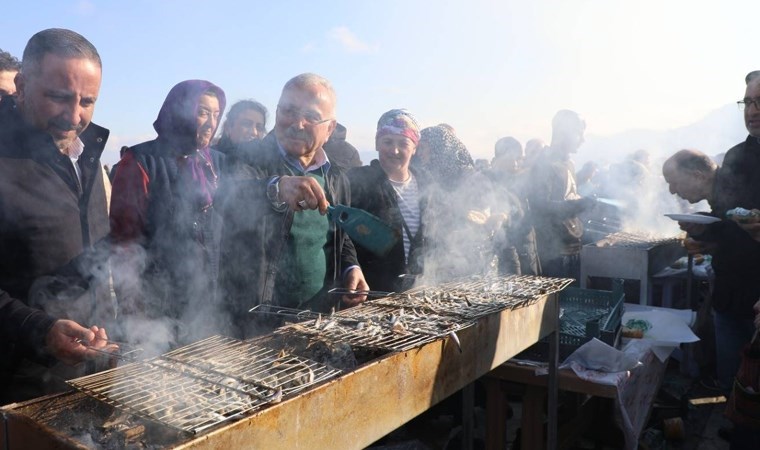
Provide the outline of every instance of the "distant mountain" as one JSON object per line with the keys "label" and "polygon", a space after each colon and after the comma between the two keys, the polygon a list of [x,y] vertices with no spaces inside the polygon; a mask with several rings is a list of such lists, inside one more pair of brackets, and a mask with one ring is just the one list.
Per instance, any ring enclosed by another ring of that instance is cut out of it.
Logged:
{"label": "distant mountain", "polygon": [[[696,149],[713,156],[723,153],[737,143],[744,140],[747,134],[743,121],[742,114],[734,104],[728,104],[711,112],[699,121],[683,127],[665,130],[637,129],[604,136],[590,134],[586,136],[586,141],[583,146],[573,158],[578,169],[587,161],[592,159],[603,165],[622,161],[628,155],[639,149],[644,149],[650,151],[652,164],[657,164],[677,151],[686,148]],[[377,159],[377,152],[372,149],[359,151],[362,162],[366,165],[373,159]]]}
{"label": "distant mountain", "polygon": [[587,136],[587,140],[575,158],[577,167],[587,160],[592,159],[600,163],[612,163],[620,161],[637,149],[645,149],[650,152],[653,164],[684,148],[696,149],[713,156],[723,153],[731,147],[746,138],[747,133],[743,122],[742,115],[735,105],[728,104],[712,112],[697,122],[683,127],[667,130],[631,130],[607,136]]}

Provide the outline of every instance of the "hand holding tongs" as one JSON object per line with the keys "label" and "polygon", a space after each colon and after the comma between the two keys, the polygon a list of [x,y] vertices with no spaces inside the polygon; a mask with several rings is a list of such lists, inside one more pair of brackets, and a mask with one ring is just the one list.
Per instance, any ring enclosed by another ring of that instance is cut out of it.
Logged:
{"label": "hand holding tongs", "polygon": [[360,290],[341,288],[333,288],[328,291],[329,294],[338,295],[364,295],[374,297],[386,297],[395,293],[393,292],[380,291],[368,290]]}
{"label": "hand holding tongs", "polygon": [[[138,347],[134,347],[130,344],[123,342],[115,341],[101,338],[96,336],[94,340],[105,341],[106,343],[106,347],[100,348],[94,347],[88,342],[82,339],[76,339],[75,342],[81,344],[88,349],[86,350],[105,355],[109,357],[123,361],[135,361],[137,357],[137,354],[143,351],[143,349]],[[119,351],[127,348],[131,348],[131,350],[125,351]]]}

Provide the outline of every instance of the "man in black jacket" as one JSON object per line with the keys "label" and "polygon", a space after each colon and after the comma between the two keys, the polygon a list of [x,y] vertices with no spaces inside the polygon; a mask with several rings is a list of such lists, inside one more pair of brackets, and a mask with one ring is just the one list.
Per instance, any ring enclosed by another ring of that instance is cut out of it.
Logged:
{"label": "man in black jacket", "polygon": [[97,279],[107,279],[108,269],[91,263],[99,258],[82,254],[107,235],[109,229],[103,175],[100,159],[108,134],[107,130],[90,123],[101,82],[101,61],[95,48],[85,38],[70,30],[48,29],[35,34],[28,43],[24,52],[21,73],[16,77],[17,97],[0,102],[0,256],[0,355],[0,402],[16,401],[50,392],[65,386],[38,363],[52,364],[51,356],[71,365],[98,354],[87,347],[105,347],[107,337],[104,329],[94,326],[88,330],[77,323],[92,323],[107,317],[101,295],[109,290],[97,285]]}
{"label": "man in black jacket", "polygon": [[[368,289],[351,240],[325,216],[329,203],[350,205],[349,185],[339,166],[330,164],[322,147],[336,126],[335,113],[335,94],[328,80],[313,74],[302,74],[287,82],[278,103],[274,131],[263,140],[251,143],[255,148],[242,149],[242,157],[248,165],[249,177],[231,177],[221,184],[214,200],[224,219],[221,248],[220,281],[221,294],[236,311],[244,336],[255,332],[246,319],[246,309],[259,304],[271,304],[295,308],[328,311],[340,301],[325,292],[331,287],[364,290]],[[360,303],[366,296],[343,297],[343,302],[347,307]]]}
{"label": "man in black jacket", "polygon": [[592,198],[583,198],[577,193],[574,164],[571,159],[571,154],[576,153],[583,143],[586,124],[578,113],[568,110],[560,110],[554,117],[552,123],[552,143],[545,151],[543,157],[535,162],[532,168],[531,177],[533,184],[530,199],[540,263],[543,275],[547,276],[580,278],[580,256],[583,227],[578,215],[595,207],[596,201]]}

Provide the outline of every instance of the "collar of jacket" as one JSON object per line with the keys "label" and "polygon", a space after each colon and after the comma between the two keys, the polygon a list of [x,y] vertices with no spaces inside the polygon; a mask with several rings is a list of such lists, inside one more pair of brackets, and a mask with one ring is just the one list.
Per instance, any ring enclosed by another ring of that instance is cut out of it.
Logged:
{"label": "collar of jacket", "polygon": [[[16,151],[20,152],[19,156],[43,158],[55,158],[63,155],[55,145],[50,134],[32,127],[25,123],[14,101],[6,98],[2,103],[0,114],[4,118],[0,120],[4,127],[7,125],[13,134],[13,141],[18,144],[14,146]],[[84,149],[80,158],[101,159],[110,131],[94,123],[90,123],[88,127],[81,133],[79,137],[84,145]]]}

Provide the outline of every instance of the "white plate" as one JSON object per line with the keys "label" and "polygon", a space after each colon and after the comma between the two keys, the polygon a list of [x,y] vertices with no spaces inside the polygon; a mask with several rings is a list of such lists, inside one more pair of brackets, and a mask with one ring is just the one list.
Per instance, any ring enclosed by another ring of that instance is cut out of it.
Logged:
{"label": "white plate", "polygon": [[664,214],[665,216],[670,218],[675,221],[688,223],[699,224],[708,224],[720,221],[721,219],[716,217],[698,214]]}

